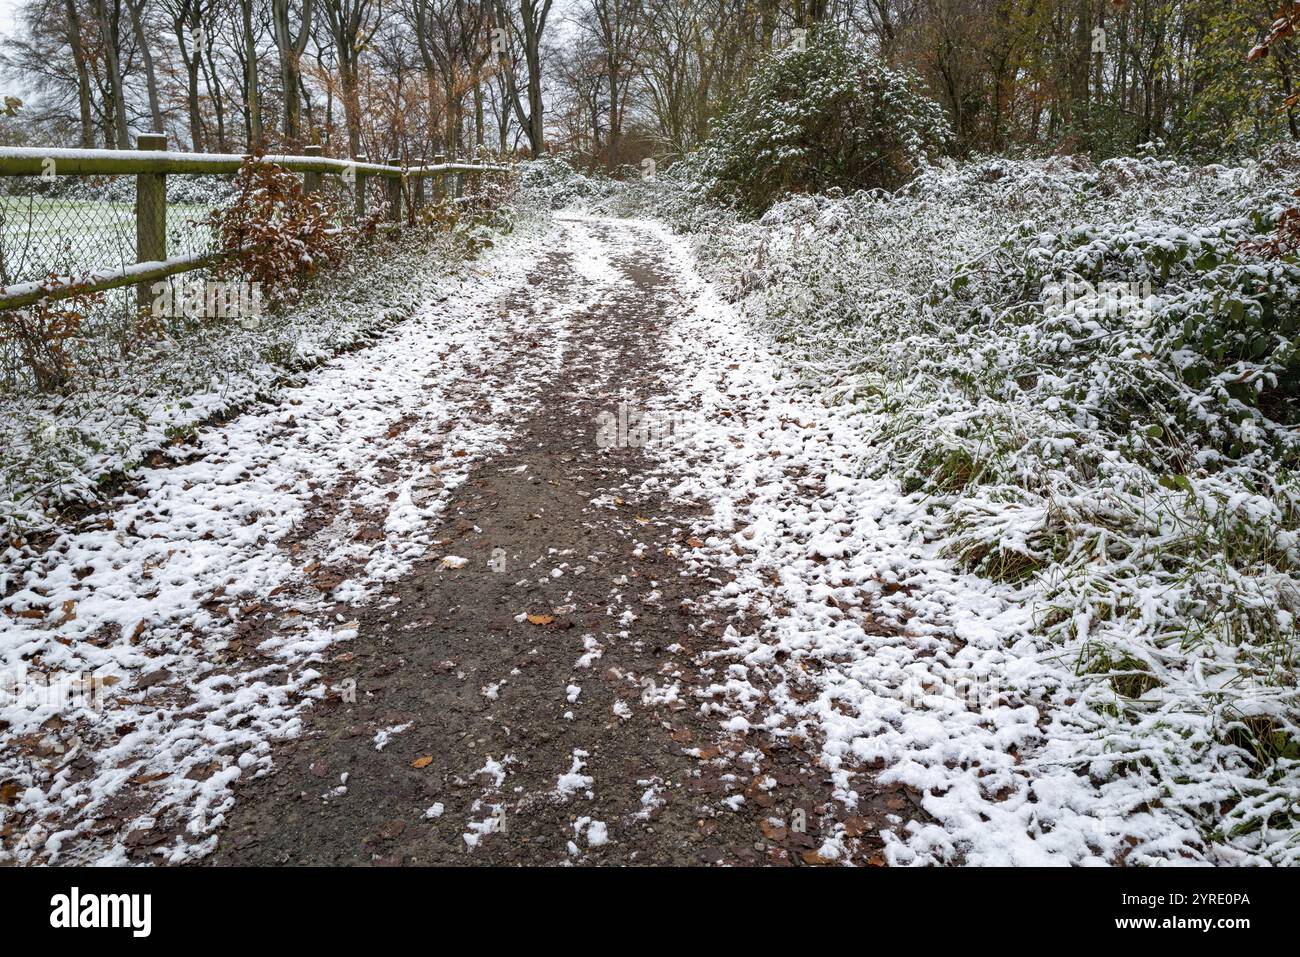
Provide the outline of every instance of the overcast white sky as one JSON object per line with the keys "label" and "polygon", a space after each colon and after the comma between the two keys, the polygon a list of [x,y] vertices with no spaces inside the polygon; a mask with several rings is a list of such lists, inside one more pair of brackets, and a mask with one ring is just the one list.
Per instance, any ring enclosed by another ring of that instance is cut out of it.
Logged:
{"label": "overcast white sky", "polygon": [[7,34],[11,32],[14,26],[14,14],[19,0],[0,0],[0,34]]}

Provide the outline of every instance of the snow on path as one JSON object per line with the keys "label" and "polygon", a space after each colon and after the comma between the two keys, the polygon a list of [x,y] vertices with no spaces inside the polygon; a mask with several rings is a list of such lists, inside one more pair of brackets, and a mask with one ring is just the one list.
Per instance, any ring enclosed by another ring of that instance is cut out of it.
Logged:
{"label": "snow on path", "polygon": [[[369,600],[434,547],[440,509],[474,463],[495,452],[561,362],[575,360],[559,320],[534,344],[538,317],[587,308],[620,279],[594,232],[574,218],[549,237],[495,258],[486,272],[367,350],[339,358],[268,406],[204,433],[199,447],[173,468],[149,469],[110,515],[64,537],[20,570],[22,585],[0,603],[0,786],[0,831],[18,862],[125,862],[128,848],[152,847],[159,860],[182,863],[210,852],[237,778],[269,770],[271,740],[300,733],[302,708],[328,693],[312,664],[333,645],[356,636],[343,610]],[[868,449],[863,419],[810,397],[697,272],[687,244],[656,224],[611,221],[627,241],[663,245],[680,278],[665,365],[677,371],[646,411],[676,416],[674,432],[654,431],[661,470],[651,482],[711,510],[693,531],[703,543],[691,572],[734,576],[712,596],[732,622],[715,657],[719,677],[700,704],[731,732],[756,726],[817,740],[841,801],[854,807],[859,782],[874,778],[914,789],[922,811],[886,835],[890,863],[1089,864],[1205,859],[1192,826],[1155,809],[1139,781],[1096,784],[1072,770],[1070,744],[1081,720],[1060,710],[1076,679],[1036,641],[1026,603],[1013,588],[956,572],[928,537],[927,502],[890,482],[858,478]],[[586,286],[585,302],[529,287],[529,268],[558,240],[568,244]],[[26,673],[100,678],[104,709],[76,708],[34,683]],[[272,608],[280,629],[268,636],[254,626]],[[844,847],[833,833],[818,854],[834,860]],[[501,306],[512,293],[529,308]],[[229,654],[249,634],[257,644]],[[604,833],[591,821],[588,844]]]}
{"label": "snow on path", "polygon": [[[719,564],[736,577],[713,597],[729,615],[761,619],[762,626],[729,627],[717,665],[723,670],[703,707],[714,709],[727,728],[741,732],[759,723],[778,734],[799,734],[822,742],[822,763],[832,774],[839,799],[854,807],[858,779],[905,785],[915,791],[922,811],[884,834],[890,864],[949,862],[986,865],[1150,863],[1204,859],[1205,848],[1192,823],[1149,808],[1158,797],[1139,779],[1096,785],[1074,770],[1070,741],[1089,732],[1086,714],[1069,712],[1074,675],[1035,640],[1026,599],[1012,588],[958,572],[931,542],[926,500],[904,494],[893,480],[862,480],[861,461],[871,453],[862,414],[826,406],[797,385],[778,358],[749,333],[740,314],[700,277],[687,242],[656,223],[633,226],[668,246],[681,277],[679,314],[669,337],[669,367],[680,370],[669,400],[649,403],[648,413],[675,422],[671,439],[656,446],[664,464],[657,483],[712,510],[694,533],[706,542],[693,571],[706,575]],[[844,845],[833,835],[819,853],[833,860]]]}
{"label": "snow on path", "polygon": [[[528,334],[539,312],[557,307],[528,292],[528,269],[546,252],[547,239],[514,240],[509,254],[495,254],[463,282],[373,347],[337,358],[270,404],[202,434],[200,444],[173,467],[146,469],[111,513],[62,536],[41,555],[9,569],[21,584],[0,605],[0,781],[5,789],[0,825],[7,837],[0,861],[124,863],[125,845],[153,847],[160,860],[177,863],[209,853],[238,777],[268,770],[271,739],[297,734],[304,704],[327,693],[311,663],[331,645],[356,636],[341,610],[372,598],[433,546],[439,511],[473,464],[496,449],[564,353],[562,336],[530,348]],[[280,630],[233,655],[240,639],[255,633],[258,616],[275,608]],[[501,359],[511,349],[528,351],[507,376]],[[532,307],[507,311],[498,302],[512,292]],[[78,693],[77,675],[95,676],[94,694]],[[322,530],[308,524],[324,512],[333,518]]]}

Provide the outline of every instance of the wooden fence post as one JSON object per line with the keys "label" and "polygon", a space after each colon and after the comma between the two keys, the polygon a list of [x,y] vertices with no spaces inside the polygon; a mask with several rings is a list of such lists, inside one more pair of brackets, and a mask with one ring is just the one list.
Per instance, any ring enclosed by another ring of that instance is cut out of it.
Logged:
{"label": "wooden fence post", "polygon": [[[308,171],[303,174],[303,189],[306,194],[314,194],[320,191],[322,184],[322,173]],[[303,155],[312,158],[319,158],[323,156],[323,148],[319,145],[307,145],[303,151]]]}
{"label": "wooden fence post", "polygon": [[[447,195],[444,178],[445,174],[437,173],[434,182],[434,189],[433,193],[436,201],[441,202]],[[446,158],[445,154],[437,154],[434,158],[434,165],[441,165],[446,162]]]}
{"label": "wooden fence post", "polygon": [[[137,241],[136,262],[141,263],[167,260],[166,175],[159,173],[141,173],[136,175],[136,201],[135,208]],[[167,139],[163,133],[145,133],[138,136],[137,149],[143,151],[166,151]],[[140,308],[149,308],[152,302],[150,284],[137,285],[137,303]]]}
{"label": "wooden fence post", "polygon": [[[356,216],[357,220],[364,220],[366,211],[366,176],[358,169],[355,178]],[[363,155],[355,158],[354,162],[358,164],[368,163],[368,158]]]}
{"label": "wooden fence post", "polygon": [[[388,185],[389,219],[391,223],[400,224],[402,203],[403,181],[401,176],[389,177]],[[402,162],[400,157],[389,157],[388,166],[400,168]]]}

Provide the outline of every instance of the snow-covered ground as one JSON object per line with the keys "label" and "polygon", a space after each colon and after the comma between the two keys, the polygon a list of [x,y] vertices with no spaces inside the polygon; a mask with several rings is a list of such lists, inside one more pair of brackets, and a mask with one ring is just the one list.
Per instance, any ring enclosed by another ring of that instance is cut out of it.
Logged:
{"label": "snow-covered ground", "polygon": [[[0,779],[6,788],[3,818],[28,822],[12,841],[19,862],[123,861],[124,845],[165,819],[178,821],[177,834],[156,848],[160,861],[187,861],[210,851],[235,779],[269,768],[270,740],[297,733],[305,700],[348,690],[326,689],[311,663],[357,633],[340,610],[374,596],[380,583],[397,578],[430,548],[443,504],[474,463],[497,448],[538,380],[552,372],[560,354],[558,342],[531,351],[523,372],[503,379],[499,360],[525,336],[530,312],[499,308],[500,298],[523,287],[545,239],[536,235],[489,259],[373,347],[337,358],[270,403],[208,431],[164,467],[144,469],[110,512],[64,534],[35,556],[10,551],[5,561],[13,588],[0,604],[0,735]],[[258,624],[273,607],[281,626],[267,634]]]}
{"label": "snow-covered ground", "polygon": [[[673,329],[669,367],[682,370],[672,401],[656,411],[685,420],[676,440],[660,444],[663,484],[712,510],[694,533],[709,546],[698,562],[700,573],[718,563],[737,577],[714,596],[723,610],[766,622],[759,631],[730,629],[719,660],[729,668],[707,703],[732,730],[756,725],[822,742],[822,760],[844,800],[854,803],[856,774],[876,767],[881,783],[900,782],[917,791],[926,816],[886,834],[889,860],[896,864],[946,862],[974,864],[1263,863],[1288,859],[1296,837],[1287,827],[1209,841],[1216,802],[1271,793],[1278,812],[1298,795],[1215,750],[1189,746],[1214,732],[1206,719],[1169,708],[1145,721],[1107,720],[1097,680],[1077,670],[1078,647],[1064,648],[1045,637],[1039,620],[1045,585],[1036,579],[1016,586],[962,571],[945,544],[945,502],[922,492],[907,493],[879,464],[879,434],[888,417],[824,401],[829,383],[808,383],[757,335],[744,315],[693,269],[690,243],[647,223],[676,250],[687,308]],[[841,850],[832,838],[820,853],[833,859]]]}
{"label": "snow-covered ground", "polygon": [[[605,220],[590,230],[576,217],[565,239],[588,297],[612,296],[613,258],[633,262],[639,244],[651,244],[673,278],[662,386],[648,411],[673,424],[648,446],[659,464],[647,490],[705,507],[683,560],[729,628],[708,657],[717,679],[691,702],[731,735],[759,729],[812,742],[840,800],[852,809],[867,784],[905,785],[921,809],[883,834],[890,863],[1038,864],[1281,863],[1295,859],[1296,762],[1284,755],[1260,771],[1236,744],[1225,744],[1209,700],[1230,663],[1222,642],[1178,655],[1146,637],[1149,619],[1120,616],[1094,622],[1110,641],[1124,639],[1161,682],[1152,696],[1121,694],[1113,666],[1099,673],[1079,666],[1093,648],[1090,619],[1075,612],[1068,636],[1043,626],[1053,596],[1050,575],[983,575],[952,548],[954,514],[1002,529],[1000,546],[1027,548],[1024,532],[1045,516],[972,486],[943,493],[908,486],[893,467],[896,410],[857,399],[861,371],[817,356],[798,364],[732,286],[704,278],[693,244],[658,222]],[[2,602],[0,709],[4,824],[22,818],[13,853],[19,862],[125,861],[133,840],[155,842],[158,860],[189,861],[210,852],[237,778],[268,771],[273,740],[301,733],[305,703],[347,689],[325,687],[314,665],[357,632],[345,612],[403,575],[434,546],[442,506],[473,465],[490,458],[563,361],[600,361],[599,348],[576,360],[559,321],[535,342],[538,312],[588,309],[594,303],[529,285],[549,237],[517,238],[441,302],[431,302],[372,347],[334,360],[270,404],[205,433],[166,467],[146,469],[110,513],[62,535],[38,556],[10,554],[13,589]],[[1250,698],[1282,723],[1293,718],[1294,682],[1262,682],[1246,661],[1225,709]],[[479,771],[493,779],[459,832],[470,849],[490,834],[510,756],[502,751]],[[93,675],[105,710],[41,686],[31,675]],[[616,826],[587,816],[572,824],[574,847],[598,848],[617,838]],[[556,795],[583,790],[592,753],[580,749],[552,781]],[[816,853],[823,862],[846,856],[846,835],[834,830]],[[388,723],[370,741],[381,751],[406,725]],[[569,681],[564,700],[576,709],[591,696]],[[440,803],[426,806],[429,820],[458,814]],[[781,240],[797,248],[802,224]],[[1230,812],[1249,827],[1223,826]],[[620,236],[602,249],[601,230]],[[825,295],[803,287],[782,295]]]}

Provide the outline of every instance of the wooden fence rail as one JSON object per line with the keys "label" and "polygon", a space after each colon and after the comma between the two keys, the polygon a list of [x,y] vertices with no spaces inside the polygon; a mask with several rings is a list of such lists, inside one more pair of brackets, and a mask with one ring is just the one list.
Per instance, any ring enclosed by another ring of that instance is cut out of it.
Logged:
{"label": "wooden fence rail", "polygon": [[[236,174],[250,157],[236,154],[182,153],[166,152],[166,137],[160,134],[141,134],[135,150],[111,150],[51,148],[0,148],[0,177],[37,176],[48,179],[69,176],[136,175],[136,265],[114,270],[93,270],[83,276],[41,280],[0,288],[0,311],[29,306],[44,299],[58,299],[136,284],[141,306],[148,302],[150,284],[168,276],[211,266],[221,258],[220,252],[169,259],[167,251],[166,176]],[[323,157],[320,147],[307,147],[304,155],[263,155],[257,161],[303,175],[304,191],[319,192],[325,175],[337,176],[352,184],[357,216],[363,218],[367,209],[367,180],[377,176],[388,180],[389,221],[400,224],[405,183],[412,182],[411,197],[416,208],[424,203],[426,181],[433,181],[435,197],[459,198],[462,180],[469,175],[510,173],[507,166],[437,160],[431,165],[408,166],[396,157],[384,164],[372,163],[365,157],[346,160]]]}

